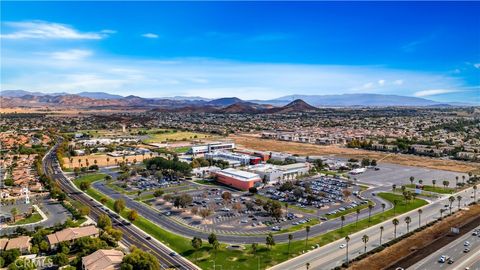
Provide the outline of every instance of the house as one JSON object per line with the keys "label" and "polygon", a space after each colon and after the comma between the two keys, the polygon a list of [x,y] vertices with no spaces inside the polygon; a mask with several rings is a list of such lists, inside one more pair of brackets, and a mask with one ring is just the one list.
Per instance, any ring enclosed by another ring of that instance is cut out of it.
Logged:
{"label": "house", "polygon": [[20,237],[9,239],[6,245],[5,250],[19,249],[22,254],[27,253],[29,252],[31,247],[31,242],[30,244],[31,237],[27,236],[20,236]]}
{"label": "house", "polygon": [[47,238],[51,247],[51,248],[55,248],[57,244],[68,241],[73,243],[73,240],[78,239],[84,237],[98,237],[99,233],[99,229],[97,228],[93,225],[90,226],[74,228],[67,228],[63,230],[47,235]]}
{"label": "house", "polygon": [[120,269],[120,265],[124,256],[123,252],[118,250],[110,250],[102,249],[82,258],[82,270],[109,270]]}

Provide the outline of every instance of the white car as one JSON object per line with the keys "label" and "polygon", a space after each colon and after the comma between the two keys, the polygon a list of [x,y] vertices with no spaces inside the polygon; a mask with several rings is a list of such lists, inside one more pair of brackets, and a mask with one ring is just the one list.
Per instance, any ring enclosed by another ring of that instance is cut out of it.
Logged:
{"label": "white car", "polygon": [[346,246],[346,244],[342,244],[338,247],[341,249],[344,249]]}
{"label": "white car", "polygon": [[465,241],[464,244],[464,246],[469,246],[470,244],[470,242],[469,241]]}

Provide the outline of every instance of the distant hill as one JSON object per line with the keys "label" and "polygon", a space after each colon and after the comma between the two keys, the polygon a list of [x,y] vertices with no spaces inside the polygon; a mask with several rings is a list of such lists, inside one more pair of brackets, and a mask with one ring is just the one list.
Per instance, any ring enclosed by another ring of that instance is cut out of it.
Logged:
{"label": "distant hill", "polygon": [[0,96],[5,97],[20,97],[28,95],[35,96],[56,95],[54,96],[63,95],[69,95],[66,93],[56,93],[48,94],[40,92],[33,92],[22,90],[2,90],[4,91],[0,91]]}
{"label": "distant hill", "polygon": [[116,95],[103,92],[81,92],[76,95],[78,95],[84,97],[92,98],[97,99],[120,99],[124,97],[120,95]]}
{"label": "distant hill", "polygon": [[244,101],[236,97],[227,97],[225,98],[215,99],[207,102],[206,105],[217,106],[228,106],[237,103],[242,102]]}
{"label": "distant hill", "polygon": [[387,106],[432,106],[440,103],[434,101],[422,98],[393,95],[371,94],[344,94],[340,95],[292,95],[280,97],[272,100],[256,101],[257,102],[275,105],[283,105],[297,99],[301,99],[314,106],[334,107],[359,106],[380,106],[378,107]]}
{"label": "distant hill", "polygon": [[255,113],[259,111],[259,109],[253,106],[248,103],[244,102],[238,102],[225,107],[220,109],[215,112],[218,113],[234,113],[238,114],[245,113]]}
{"label": "distant hill", "polygon": [[276,107],[269,110],[268,109],[268,113],[286,113],[305,112],[311,112],[316,111],[319,109],[313,106],[312,106],[301,99],[297,99],[293,101],[282,107]]}

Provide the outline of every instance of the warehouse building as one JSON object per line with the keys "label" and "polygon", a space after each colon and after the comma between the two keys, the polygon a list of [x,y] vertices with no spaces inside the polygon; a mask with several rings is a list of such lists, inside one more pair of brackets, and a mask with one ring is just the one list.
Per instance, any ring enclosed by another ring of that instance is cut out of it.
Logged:
{"label": "warehouse building", "polygon": [[298,177],[306,174],[310,171],[311,167],[310,163],[303,162],[301,163],[295,163],[287,165],[281,165],[283,166],[268,164],[260,164],[254,165],[247,167],[247,171],[258,174],[263,180],[265,178],[269,184],[271,184],[284,181],[297,179]]}
{"label": "warehouse building", "polygon": [[261,184],[262,180],[258,174],[253,173],[230,168],[221,171],[215,172],[217,181],[226,185],[242,190],[247,190],[250,188]]}

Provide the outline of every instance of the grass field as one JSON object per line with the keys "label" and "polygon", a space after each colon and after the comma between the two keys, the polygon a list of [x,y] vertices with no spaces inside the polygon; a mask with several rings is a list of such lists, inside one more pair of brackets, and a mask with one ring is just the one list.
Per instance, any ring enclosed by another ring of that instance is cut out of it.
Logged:
{"label": "grass field", "polygon": [[147,131],[148,137],[150,137],[142,142],[147,143],[161,143],[171,141],[186,141],[196,139],[202,139],[209,138],[212,136],[211,135],[193,132],[185,131],[163,130],[160,130],[156,131]]}
{"label": "grass field", "polygon": [[471,163],[458,161],[435,159],[411,155],[385,153],[358,149],[340,147],[335,145],[329,146],[325,146],[301,143],[280,141],[266,139],[262,139],[258,136],[246,135],[230,135],[229,138],[233,140],[237,144],[246,148],[267,151],[276,151],[302,155],[308,155],[312,156],[319,155],[333,155],[348,158],[355,158],[359,159],[366,158],[380,160],[387,163],[421,167],[458,172],[467,172],[475,170],[479,170],[479,166]]}
{"label": "grass field", "polygon": [[42,220],[42,216],[38,213],[33,213],[30,217],[20,220],[14,223],[13,225],[21,225],[33,223],[37,222]]}
{"label": "grass field", "polygon": [[107,176],[107,174],[99,173],[95,173],[91,174],[87,174],[79,177],[74,180],[75,185],[79,186],[81,182],[85,182],[85,181],[90,183],[101,180],[105,179],[105,176]]}
{"label": "grass field", "polygon": [[[439,186],[435,186],[435,187],[428,185],[424,185],[423,188],[424,191],[434,192],[437,193],[446,194],[450,194],[454,193],[455,190],[452,188],[446,188]],[[415,189],[415,184],[409,184],[405,186],[409,188]]]}

